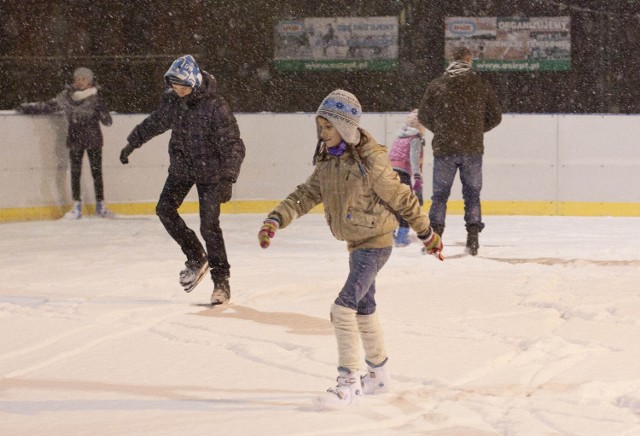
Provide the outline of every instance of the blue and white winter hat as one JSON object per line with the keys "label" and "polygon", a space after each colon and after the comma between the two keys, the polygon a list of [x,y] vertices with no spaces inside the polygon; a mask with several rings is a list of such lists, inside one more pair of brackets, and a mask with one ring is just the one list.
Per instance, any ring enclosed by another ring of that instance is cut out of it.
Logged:
{"label": "blue and white winter hat", "polygon": [[198,66],[194,58],[190,55],[185,55],[175,60],[164,76],[165,80],[169,85],[176,84],[195,88],[199,87],[202,82],[202,75]]}
{"label": "blue and white winter hat", "polygon": [[360,140],[360,133],[358,129],[362,110],[361,106],[357,98],[351,93],[344,90],[338,89],[329,94],[322,102],[316,113],[316,117],[322,117],[328,120],[335,127],[342,138],[346,142],[352,144],[357,144]]}

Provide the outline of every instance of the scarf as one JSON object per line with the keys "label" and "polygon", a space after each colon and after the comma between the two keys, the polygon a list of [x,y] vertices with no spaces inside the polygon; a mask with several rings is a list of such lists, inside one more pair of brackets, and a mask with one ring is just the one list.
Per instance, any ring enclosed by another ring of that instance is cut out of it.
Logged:
{"label": "scarf", "polygon": [[91,87],[81,91],[77,91],[73,92],[71,96],[74,101],[79,101],[87,98],[93,95],[97,94],[98,91],[96,87]]}
{"label": "scarf", "polygon": [[344,141],[345,140],[341,141],[339,145],[334,147],[328,148],[328,153],[332,156],[338,157],[342,155],[345,151],[347,146],[346,142]]}
{"label": "scarf", "polygon": [[460,61],[455,61],[450,63],[445,72],[446,75],[454,76],[462,74],[467,72],[471,70],[472,66],[468,63]]}

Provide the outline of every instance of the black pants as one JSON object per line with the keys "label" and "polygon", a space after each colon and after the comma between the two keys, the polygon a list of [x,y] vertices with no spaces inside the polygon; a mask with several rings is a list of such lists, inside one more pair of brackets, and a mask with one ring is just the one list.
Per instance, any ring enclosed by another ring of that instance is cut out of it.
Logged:
{"label": "black pants", "polygon": [[[86,150],[89,160],[91,172],[93,178],[96,201],[104,201],[104,192],[102,170],[102,148]],[[74,201],[81,201],[81,191],[80,184],[82,165],[82,161],[85,150],[72,148],[69,151],[71,170],[71,182],[72,196]]]}
{"label": "black pants", "polygon": [[[399,176],[402,183],[409,186],[411,189],[411,176],[407,173],[403,171],[395,170],[396,172]],[[400,228],[401,227],[409,227],[409,225],[407,221],[402,218],[399,214],[396,214],[396,217],[399,223]]]}
{"label": "black pants", "polygon": [[[215,283],[225,277],[229,277],[230,266],[227,259],[224,241],[219,219],[220,213],[220,204],[216,197],[217,184],[202,184],[178,179],[170,174],[166,181],[156,208],[156,213],[170,236],[178,243],[188,260],[198,260],[206,256],[210,265],[212,277]],[[206,252],[194,231],[190,229],[179,215],[177,210],[195,183],[199,200],[200,232],[206,244]]]}

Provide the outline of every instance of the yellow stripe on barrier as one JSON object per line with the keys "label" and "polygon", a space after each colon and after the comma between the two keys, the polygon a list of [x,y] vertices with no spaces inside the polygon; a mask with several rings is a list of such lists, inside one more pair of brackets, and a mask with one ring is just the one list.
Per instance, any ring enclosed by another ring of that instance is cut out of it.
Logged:
{"label": "yellow stripe on barrier", "polygon": [[[513,215],[536,216],[597,216],[636,217],[640,216],[640,203],[569,202],[533,202],[511,201],[482,201],[482,215]],[[70,208],[70,206],[46,206],[40,207],[0,209],[0,222],[5,222],[39,220],[51,220],[61,218]],[[222,205],[221,210],[222,214],[242,214],[269,213],[279,201],[271,200],[243,200],[230,202]],[[156,203],[148,203],[108,204],[109,209],[117,214],[126,215],[154,215]],[[460,200],[450,200],[447,206],[447,213],[459,215],[464,213],[464,203]],[[179,213],[190,214],[197,214],[199,209],[198,202],[185,202],[179,209]],[[93,215],[95,211],[95,205],[85,205],[82,212],[86,215]],[[324,208],[320,205],[313,209],[310,213],[322,213]],[[430,202],[425,202],[423,210],[428,211]]]}

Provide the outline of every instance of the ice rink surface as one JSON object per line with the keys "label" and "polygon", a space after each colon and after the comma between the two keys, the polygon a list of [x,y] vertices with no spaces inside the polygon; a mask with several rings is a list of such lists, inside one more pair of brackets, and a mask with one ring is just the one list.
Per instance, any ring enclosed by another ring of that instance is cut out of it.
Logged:
{"label": "ice rink surface", "polygon": [[[418,242],[395,250],[377,280],[377,301],[395,384],[391,393],[363,398],[358,405],[339,411],[316,411],[312,400],[334,384],[338,354],[327,312],[347,276],[348,256],[344,243],[333,240],[322,215],[308,215],[277,233],[270,249],[262,250],[256,242],[263,215],[228,215],[221,216],[232,270],[232,304],[212,308],[208,303],[213,283],[204,280],[191,294],[185,294],[177,281],[184,257],[155,216],[126,216],[111,220],[88,217],[76,222],[64,220],[0,224],[0,378],[0,433],[4,435],[182,435],[466,435],[640,435],[640,218],[487,216],[478,257],[464,256],[464,227],[461,216],[449,216],[444,237],[446,261],[421,255]],[[200,224],[197,215],[186,215],[186,222],[196,230]]]}

